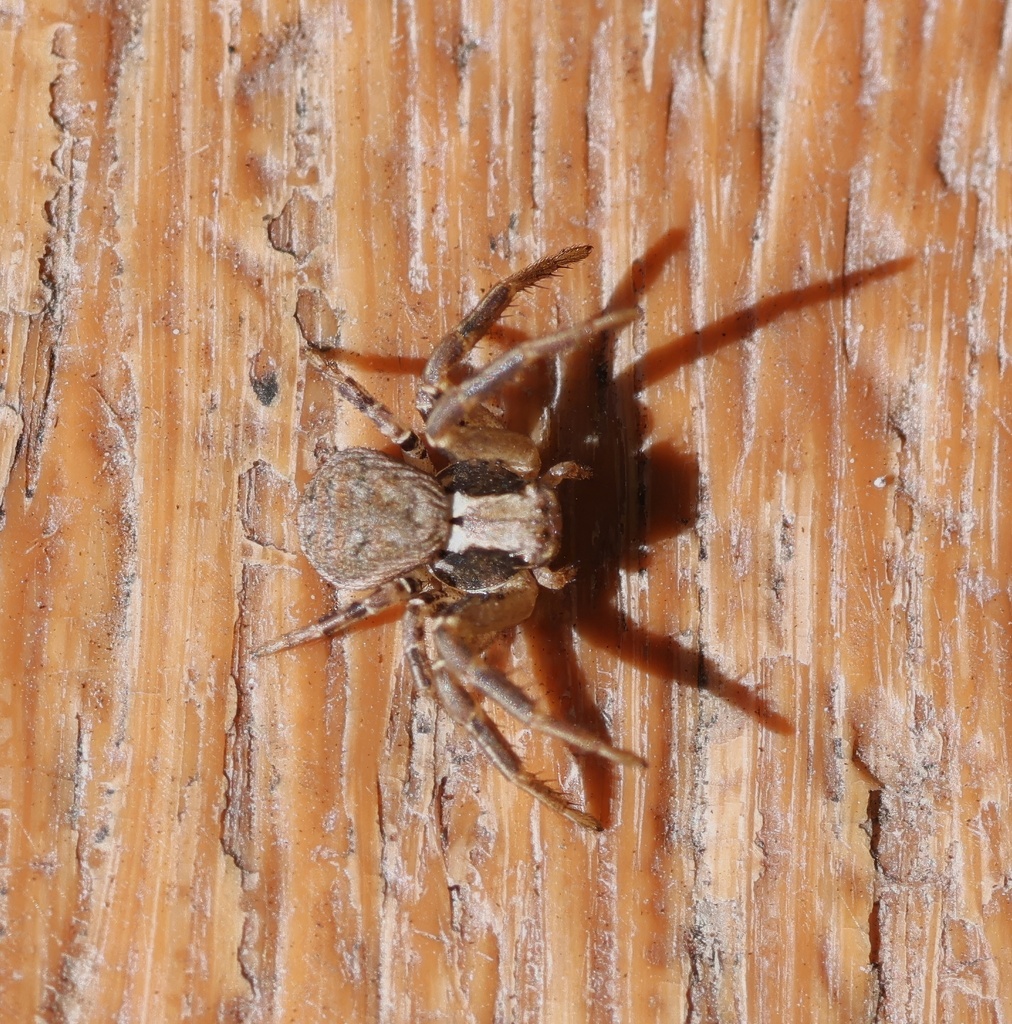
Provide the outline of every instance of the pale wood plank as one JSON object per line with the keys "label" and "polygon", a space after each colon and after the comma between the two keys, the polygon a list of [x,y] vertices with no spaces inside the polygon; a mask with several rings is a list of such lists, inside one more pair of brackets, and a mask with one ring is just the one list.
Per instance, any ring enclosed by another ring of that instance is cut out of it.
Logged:
{"label": "pale wood plank", "polygon": [[[0,466],[5,520],[0,535],[0,1017],[6,1020],[648,1020],[999,1021],[1012,1013],[1009,640],[1009,257],[1012,234],[1012,16],[1001,0],[560,5],[422,0],[380,5],[17,4],[0,6],[8,89],[0,91],[7,134],[0,357]],[[317,289],[336,312],[348,368],[407,419],[414,374],[442,331],[499,276],[554,247],[594,244],[592,260],[516,306],[504,334],[543,332],[631,296],[646,311],[643,325],[508,394],[509,414],[537,431],[549,455],[590,462],[595,481],[568,485],[568,551],[581,575],[494,655],[560,713],[603,724],[650,767],[618,776],[514,729],[517,746],[609,822],[600,838],[579,833],[503,783],[426,699],[409,694],[395,616],[326,644],[251,663],[252,647],[329,609],[332,598],[298,552],[291,515],[320,441],[377,444],[376,433],[305,373],[294,315],[300,290]]]}

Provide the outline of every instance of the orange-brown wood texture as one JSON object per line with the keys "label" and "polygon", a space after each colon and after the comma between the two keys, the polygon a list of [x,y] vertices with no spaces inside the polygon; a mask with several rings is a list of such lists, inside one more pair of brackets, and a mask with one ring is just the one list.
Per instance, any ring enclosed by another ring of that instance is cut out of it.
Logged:
{"label": "orange-brown wood texture", "polygon": [[[1012,1016],[1011,479],[1012,6],[1004,0],[709,0],[285,2],[2,0],[3,197],[0,381],[0,1019],[5,1021],[998,1022]],[[413,424],[413,380],[440,335],[498,278],[548,251],[586,241],[591,259],[521,300],[476,356],[634,300],[645,314],[634,327],[525,376],[502,397],[507,418],[535,434],[550,459],[574,458],[593,467],[594,480],[564,484],[566,556],[580,574],[489,654],[547,706],[644,755],[648,768],[615,772],[497,717],[520,753],[608,826],[585,834],[505,783],[427,695],[411,693],[396,613],[330,642],[253,660],[254,647],[329,611],[338,599],[304,561],[294,528],[294,501],[329,445],[384,443],[305,366],[303,332],[339,341],[333,357]]]}

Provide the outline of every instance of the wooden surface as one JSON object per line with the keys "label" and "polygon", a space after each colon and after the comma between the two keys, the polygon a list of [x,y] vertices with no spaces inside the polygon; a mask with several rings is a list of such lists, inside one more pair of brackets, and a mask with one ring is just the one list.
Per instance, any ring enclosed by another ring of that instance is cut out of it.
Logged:
{"label": "wooden surface", "polygon": [[[599,3],[96,3],[3,1],[0,16],[5,76],[0,341],[0,1018],[6,1021],[1006,1021],[1012,1013],[1012,845],[1010,247],[1012,243],[1012,7],[998,0],[603,0]],[[648,759],[647,770],[616,773],[504,723],[522,753],[608,823],[603,835],[584,834],[507,785],[426,698],[411,696],[394,615],[339,640],[252,662],[251,647],[324,613],[335,599],[299,554],[292,507],[322,444],[379,444],[375,431],[304,369],[295,307],[340,339],[345,367],[409,419],[414,375],[442,331],[498,277],[545,252],[582,241],[596,246],[591,260],[521,302],[480,356],[631,297],[646,311],[642,324],[512,388],[506,407],[555,456],[592,464],[594,482],[566,485],[567,549],[581,575],[492,655],[553,710],[599,728]]]}

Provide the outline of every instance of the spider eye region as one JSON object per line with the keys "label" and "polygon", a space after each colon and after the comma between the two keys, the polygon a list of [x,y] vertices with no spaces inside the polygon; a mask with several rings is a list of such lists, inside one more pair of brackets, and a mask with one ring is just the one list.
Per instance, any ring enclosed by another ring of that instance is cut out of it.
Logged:
{"label": "spider eye region", "polygon": [[369,448],[349,448],[334,453],[321,467],[306,488],[300,504],[298,519],[300,541],[307,557],[320,576],[337,587],[359,589],[376,586],[429,562],[445,546],[450,536],[451,498],[429,475]]}
{"label": "spider eye region", "polygon": [[561,518],[558,501],[551,490],[537,483],[525,483],[514,477],[519,485],[499,493],[468,494],[462,491],[453,492],[451,530],[445,552],[431,568],[437,578],[463,592],[487,593],[504,584],[519,571],[548,564],[558,552]]}

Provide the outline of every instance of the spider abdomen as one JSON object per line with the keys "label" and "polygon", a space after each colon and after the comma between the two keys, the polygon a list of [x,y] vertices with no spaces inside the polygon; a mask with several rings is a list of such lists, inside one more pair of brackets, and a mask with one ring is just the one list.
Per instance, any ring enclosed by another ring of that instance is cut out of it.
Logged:
{"label": "spider abdomen", "polygon": [[336,587],[362,589],[390,580],[428,562],[447,545],[451,528],[451,498],[431,476],[372,449],[356,447],[334,452],[310,481],[300,503],[298,521],[301,546],[317,572]]}

